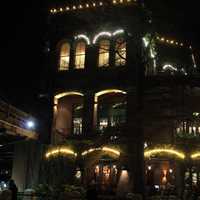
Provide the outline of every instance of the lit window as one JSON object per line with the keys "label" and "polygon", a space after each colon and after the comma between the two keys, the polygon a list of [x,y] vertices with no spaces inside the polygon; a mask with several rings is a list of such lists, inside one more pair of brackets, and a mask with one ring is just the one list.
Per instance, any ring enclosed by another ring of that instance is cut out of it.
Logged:
{"label": "lit window", "polygon": [[75,105],[73,108],[73,134],[77,135],[81,135],[82,133],[82,114],[83,106],[81,105]]}
{"label": "lit window", "polygon": [[115,51],[115,65],[118,66],[122,66],[126,64],[126,43],[123,38],[119,38],[116,40]]}
{"label": "lit window", "polygon": [[110,44],[109,40],[102,40],[100,41],[99,50],[99,67],[108,66],[109,66],[109,56]]}
{"label": "lit window", "polygon": [[76,47],[75,63],[75,68],[78,69],[83,69],[85,65],[85,54],[86,46],[85,42],[79,42]]}
{"label": "lit window", "polygon": [[67,70],[69,69],[70,53],[70,45],[68,43],[64,43],[63,45],[62,43],[60,54],[60,63],[59,70],[62,71]]}

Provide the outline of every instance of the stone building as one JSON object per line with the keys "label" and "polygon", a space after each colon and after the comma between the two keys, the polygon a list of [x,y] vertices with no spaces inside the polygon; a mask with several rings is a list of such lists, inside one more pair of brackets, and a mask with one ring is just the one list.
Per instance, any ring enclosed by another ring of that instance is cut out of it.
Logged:
{"label": "stone building", "polygon": [[[186,185],[199,184],[198,153],[199,149],[200,127],[199,121],[200,113],[199,99],[200,95],[197,67],[191,44],[161,35],[152,29],[153,22],[147,11],[144,4],[136,0],[69,1],[65,3],[53,0],[49,5],[48,34],[49,44],[48,48],[47,71],[46,81],[52,98],[52,121],[51,144],[46,153],[47,167],[55,160],[58,165],[55,173],[60,175],[48,177],[49,183],[64,182],[72,182],[77,181],[82,184],[96,183],[98,190],[104,193],[114,193],[123,194],[123,192],[133,191],[137,193],[144,193],[145,186],[161,187],[165,188],[169,185],[174,185],[181,190]],[[48,175],[50,169],[45,168]]]}

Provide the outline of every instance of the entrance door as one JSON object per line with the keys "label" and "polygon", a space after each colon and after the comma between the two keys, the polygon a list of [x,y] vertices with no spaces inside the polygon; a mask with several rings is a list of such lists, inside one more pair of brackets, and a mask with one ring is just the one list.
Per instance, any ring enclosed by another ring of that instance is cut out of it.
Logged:
{"label": "entrance door", "polygon": [[104,163],[98,163],[100,164],[96,165],[94,170],[95,174],[95,181],[100,192],[103,193],[114,193],[117,185],[117,178],[118,172],[116,164],[110,163],[102,162]]}

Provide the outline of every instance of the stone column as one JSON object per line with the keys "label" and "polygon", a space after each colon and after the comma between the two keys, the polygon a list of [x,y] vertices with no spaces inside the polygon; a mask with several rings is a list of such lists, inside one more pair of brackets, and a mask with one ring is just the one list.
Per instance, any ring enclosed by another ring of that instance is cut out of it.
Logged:
{"label": "stone column", "polygon": [[184,163],[177,161],[176,160],[175,169],[175,183],[177,191],[178,196],[181,197],[182,197],[184,190],[184,182],[185,172],[185,168]]}
{"label": "stone column", "polygon": [[83,134],[88,135],[92,135],[94,130],[94,117],[93,119],[94,115],[94,94],[92,92],[88,92],[86,93],[85,94],[84,99],[83,116]]}
{"label": "stone column", "polygon": [[15,144],[14,153],[13,166],[12,173],[12,177],[16,183],[20,193],[21,192],[25,190],[23,189],[31,188],[36,185],[38,184],[39,176],[40,162],[41,160],[42,148],[41,144],[35,141],[22,141],[20,142]]}
{"label": "stone column", "polygon": [[138,113],[137,99],[137,95],[133,91],[129,91],[127,95],[127,122],[128,127],[127,144],[128,159],[130,175],[132,185],[132,189],[134,193],[138,193],[142,195],[144,194],[144,183],[145,185],[144,176],[144,147],[143,128],[141,116],[139,112]]}

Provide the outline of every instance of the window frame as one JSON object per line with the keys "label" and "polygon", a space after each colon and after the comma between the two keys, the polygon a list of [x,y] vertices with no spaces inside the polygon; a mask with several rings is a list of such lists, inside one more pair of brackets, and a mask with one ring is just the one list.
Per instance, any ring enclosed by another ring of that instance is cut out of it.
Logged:
{"label": "window frame", "polygon": [[[116,38],[115,37],[114,44],[114,66],[119,67],[121,66],[125,66],[127,63],[127,41],[125,37],[124,36],[120,36]],[[118,52],[117,47],[118,49],[117,44],[118,46],[117,41],[119,40],[122,39],[124,42],[121,44],[119,45],[121,45],[125,44],[125,48],[122,47],[122,49],[121,47],[118,54],[117,50]],[[122,58],[124,55],[125,53],[125,56],[126,57]]]}
{"label": "window frame", "polygon": [[[63,41],[59,42],[58,46],[57,50],[58,48],[58,71],[60,72],[64,71],[68,71],[70,67],[71,54],[71,50],[72,46],[70,42],[67,40],[61,40]],[[67,54],[69,55],[63,56],[62,55],[62,49],[64,45],[68,45],[68,52]],[[65,67],[61,67],[61,59],[65,57],[66,59],[67,57],[67,66]]]}
{"label": "window frame", "polygon": [[[81,70],[81,69],[85,69],[86,63],[86,59],[87,45],[86,41],[81,39],[81,40],[76,41],[74,45],[74,69]],[[84,46],[85,50],[84,48],[84,53],[80,54],[77,55],[77,48],[80,43],[84,44],[82,43],[84,43],[85,47]],[[84,63],[80,62],[82,56],[84,56]],[[77,64],[77,58],[78,58],[80,59],[78,63],[80,64]]]}
{"label": "window frame", "polygon": [[[98,68],[105,68],[110,67],[110,63],[111,53],[110,55],[111,47],[111,39],[109,38],[104,38],[106,37],[102,38],[101,38],[98,43]],[[102,50],[106,52],[101,52],[102,48],[101,50],[101,43],[104,42],[105,42],[105,41],[109,43],[108,49],[105,50],[105,49]],[[104,56],[103,61],[102,63],[106,63],[104,62],[107,58],[107,63],[105,64],[101,64],[100,66],[100,60],[101,56]],[[107,57],[105,60],[105,56],[107,53]]]}

